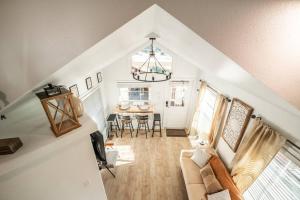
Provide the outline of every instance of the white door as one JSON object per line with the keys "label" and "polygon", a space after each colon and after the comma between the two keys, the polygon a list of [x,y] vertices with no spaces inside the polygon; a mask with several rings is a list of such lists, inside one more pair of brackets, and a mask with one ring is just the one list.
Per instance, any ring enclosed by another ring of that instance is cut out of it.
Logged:
{"label": "white door", "polygon": [[190,103],[191,93],[191,85],[190,81],[170,81],[169,84],[167,94],[167,98],[165,102],[164,113],[164,127],[167,128],[179,129],[183,129],[187,127],[187,117]]}

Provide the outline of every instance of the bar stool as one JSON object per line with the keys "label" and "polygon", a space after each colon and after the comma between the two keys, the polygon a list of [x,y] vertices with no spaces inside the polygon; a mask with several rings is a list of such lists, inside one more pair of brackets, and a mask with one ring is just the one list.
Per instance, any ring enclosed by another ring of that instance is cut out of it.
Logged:
{"label": "bar stool", "polygon": [[116,114],[110,114],[107,119],[108,124],[109,128],[108,131],[109,129],[108,134],[108,138],[110,138],[110,133],[112,133],[115,129],[116,137],[118,137],[118,131],[120,131],[120,128],[118,123],[117,116]]}
{"label": "bar stool", "polygon": [[153,123],[152,130],[152,137],[154,136],[154,132],[156,132],[155,130],[155,126],[159,126],[160,137],[162,137],[161,128],[161,117],[159,113],[154,113]]}
{"label": "bar stool", "polygon": [[119,115],[120,117],[122,127],[121,130],[121,137],[122,139],[122,135],[123,133],[125,128],[128,127],[132,138],[132,133],[134,130],[132,123],[132,120],[130,116]]}
{"label": "bar stool", "polygon": [[[149,119],[148,115],[138,115],[136,116],[138,124],[136,135],[136,137],[138,136],[138,132],[142,126],[143,127],[145,128],[146,139],[147,137],[147,132],[149,131],[150,131],[148,123],[148,117]],[[148,128],[148,131],[147,130]]]}

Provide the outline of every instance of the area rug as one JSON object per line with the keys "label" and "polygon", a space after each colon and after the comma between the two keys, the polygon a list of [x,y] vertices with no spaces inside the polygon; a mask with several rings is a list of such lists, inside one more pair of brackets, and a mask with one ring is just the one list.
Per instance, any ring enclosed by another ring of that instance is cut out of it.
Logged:
{"label": "area rug", "polygon": [[187,135],[184,129],[166,129],[166,135],[169,137],[186,137]]}

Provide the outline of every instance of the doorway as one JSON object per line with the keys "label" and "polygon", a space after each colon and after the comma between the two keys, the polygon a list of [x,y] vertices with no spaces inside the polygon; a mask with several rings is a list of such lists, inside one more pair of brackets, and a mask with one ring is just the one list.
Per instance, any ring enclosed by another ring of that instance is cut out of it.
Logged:
{"label": "doorway", "polygon": [[191,81],[183,80],[178,81],[174,80],[169,82],[169,86],[167,88],[165,105],[164,110],[164,126],[165,128],[176,129],[184,129],[187,127],[188,113],[190,104],[191,96]]}

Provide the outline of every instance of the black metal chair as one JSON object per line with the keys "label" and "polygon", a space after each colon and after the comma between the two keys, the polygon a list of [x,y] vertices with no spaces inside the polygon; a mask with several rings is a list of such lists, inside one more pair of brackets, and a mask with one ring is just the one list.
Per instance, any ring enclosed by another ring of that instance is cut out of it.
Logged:
{"label": "black metal chair", "polygon": [[160,137],[162,137],[161,126],[161,117],[159,113],[155,113],[154,116],[152,130],[152,137],[154,136],[154,132],[156,132],[155,129],[156,126],[159,126]]}
{"label": "black metal chair", "polygon": [[118,131],[120,131],[119,123],[118,122],[117,115],[115,114],[110,114],[107,119],[108,125],[109,126],[108,133],[108,137],[109,139],[111,135],[110,132],[111,134],[114,130],[117,138],[118,136]]}
{"label": "black metal chair", "polygon": [[119,114],[119,118],[121,121],[121,127],[122,125],[121,132],[121,139],[123,134],[123,133],[126,127],[130,129],[129,130],[132,138],[132,134],[134,130],[132,123],[132,118],[130,116],[120,115]]}
{"label": "black metal chair", "polygon": [[[105,168],[111,173],[114,178],[115,176],[115,174],[108,168],[114,168],[114,166],[115,166],[118,154],[118,151],[110,151],[108,156],[106,153],[103,136],[102,135],[99,131],[93,132],[95,133],[90,134],[91,140],[96,157],[98,164],[98,166],[100,170],[104,168]],[[109,163],[108,161],[109,160],[113,163]]]}
{"label": "black metal chair", "polygon": [[148,115],[138,115],[136,116],[138,124],[136,135],[137,138],[138,134],[138,131],[143,127],[144,127],[146,136],[147,139],[147,134],[149,130],[150,132],[148,121],[149,118]]}

